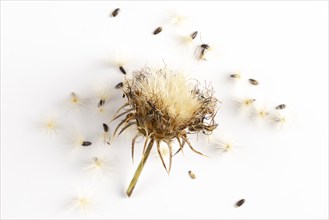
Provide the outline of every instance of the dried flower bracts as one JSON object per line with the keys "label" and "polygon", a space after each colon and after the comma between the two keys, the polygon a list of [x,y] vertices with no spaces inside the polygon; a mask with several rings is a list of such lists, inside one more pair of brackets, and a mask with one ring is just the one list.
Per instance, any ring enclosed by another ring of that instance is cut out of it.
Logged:
{"label": "dried flower bracts", "polygon": [[[145,136],[143,156],[142,160],[139,165],[127,191],[127,196],[131,195],[143,167],[154,144],[157,146],[160,159],[168,173],[170,172],[173,154],[172,149],[172,143],[174,139],[178,140],[180,151],[186,143],[195,152],[202,155],[199,151],[195,150],[188,139],[187,135],[193,133],[202,132],[209,135],[217,126],[214,120],[218,106],[218,100],[213,96],[214,92],[211,88],[200,89],[198,84],[191,80],[187,80],[183,74],[175,74],[166,68],[157,70],[153,70],[145,68],[134,72],[132,78],[127,78],[123,83],[122,91],[127,99],[127,103],[120,107],[114,116],[113,120],[125,115],[125,119],[120,122],[114,132],[114,136],[121,127],[119,135],[126,129],[133,125],[137,127],[137,132],[136,136]],[[168,145],[169,153],[169,166],[166,165],[162,157],[161,151],[159,150],[161,141]],[[132,154],[134,150],[135,137],[132,141]],[[129,106],[130,107],[121,114],[120,112]]]}

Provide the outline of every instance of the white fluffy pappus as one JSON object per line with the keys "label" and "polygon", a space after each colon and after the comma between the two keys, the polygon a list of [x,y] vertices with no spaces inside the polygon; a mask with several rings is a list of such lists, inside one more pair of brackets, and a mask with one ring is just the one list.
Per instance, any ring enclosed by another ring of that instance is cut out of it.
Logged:
{"label": "white fluffy pappus", "polygon": [[147,99],[152,100],[155,95],[155,100],[161,100],[162,109],[167,110],[168,114],[176,118],[177,121],[184,123],[189,120],[193,117],[194,112],[201,107],[201,103],[198,101],[197,97],[192,94],[193,86],[188,82],[183,74],[159,74],[156,72],[152,72],[152,74],[148,76],[148,81],[136,82],[136,86],[139,87],[143,94]]}

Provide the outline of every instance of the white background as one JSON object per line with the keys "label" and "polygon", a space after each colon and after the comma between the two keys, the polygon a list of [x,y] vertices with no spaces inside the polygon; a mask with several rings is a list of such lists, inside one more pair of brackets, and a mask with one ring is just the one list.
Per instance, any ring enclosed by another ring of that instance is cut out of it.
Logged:
{"label": "white background", "polygon": [[[328,1],[288,1],[176,2],[96,2],[88,1],[18,2],[1,1],[1,215],[2,219],[19,218],[83,218],[83,214],[78,210],[71,210],[72,200],[81,191],[90,195],[91,204],[87,212],[87,218],[264,218],[328,218],[328,19]],[[224,103],[218,114],[218,137],[225,135],[233,138],[239,146],[235,151],[219,155],[203,136],[191,136],[194,147],[209,155],[210,159],[194,154],[188,149],[181,155],[175,157],[171,174],[167,175],[158,158],[152,157],[147,164],[131,198],[127,198],[124,193],[139,161],[141,144],[137,145],[135,166],[131,160],[129,139],[133,136],[132,130],[115,140],[111,147],[95,144],[88,148],[73,148],[66,139],[74,127],[95,143],[102,130],[101,123],[111,118],[116,108],[122,103],[121,94],[112,88],[124,78],[109,60],[120,52],[129,58],[125,67],[130,72],[143,66],[162,67],[164,61],[174,71],[184,71],[202,82],[212,82],[218,98]],[[277,129],[264,122],[249,119],[247,112],[238,113],[232,106],[233,96],[245,96],[249,94],[270,109],[277,104],[287,103],[288,123],[281,129]],[[193,55],[195,46],[202,43],[198,36],[190,47],[181,43],[179,36],[189,34],[197,29],[202,37],[202,41],[214,47],[213,56],[206,62],[198,62]],[[112,172],[96,179],[83,168],[92,156],[105,156],[111,164]],[[48,113],[54,113],[61,119],[62,127],[56,134],[50,137],[43,133],[40,123]],[[108,85],[111,96],[106,113],[97,113],[97,97],[94,90]],[[71,91],[90,99],[88,107],[80,111],[68,110],[67,100]],[[248,85],[243,77],[240,84],[233,84],[228,78],[229,72],[241,70],[245,77],[254,77],[261,83],[256,88]],[[180,25],[171,24],[168,20],[170,9],[187,16],[186,22]],[[115,19],[109,16],[113,9],[121,7],[121,13]],[[240,208],[234,208],[234,203],[243,197],[247,202]],[[161,25],[164,31],[156,36],[152,35],[152,30]],[[197,176],[197,180],[191,180],[186,173],[191,169]]]}

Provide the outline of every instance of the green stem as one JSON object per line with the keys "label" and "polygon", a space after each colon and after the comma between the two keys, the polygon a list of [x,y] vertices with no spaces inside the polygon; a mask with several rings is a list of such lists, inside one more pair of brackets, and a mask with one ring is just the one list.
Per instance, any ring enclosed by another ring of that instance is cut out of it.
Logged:
{"label": "green stem", "polygon": [[154,141],[155,140],[151,139],[145,152],[142,159],[139,164],[137,169],[136,170],[134,175],[126,192],[129,198],[130,197],[133,191],[141,173],[148,158],[154,143]]}

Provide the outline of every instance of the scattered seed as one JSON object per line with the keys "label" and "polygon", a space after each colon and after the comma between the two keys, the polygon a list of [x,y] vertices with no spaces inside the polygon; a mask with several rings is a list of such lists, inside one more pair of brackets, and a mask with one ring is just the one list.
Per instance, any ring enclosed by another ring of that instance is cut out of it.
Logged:
{"label": "scattered seed", "polygon": [[98,102],[98,107],[102,107],[105,103],[105,100],[104,99],[100,99],[99,104]]}
{"label": "scattered seed", "polygon": [[115,17],[117,16],[120,11],[120,9],[118,8],[116,9],[112,12],[112,16]]}
{"label": "scattered seed", "polygon": [[153,33],[155,35],[159,34],[162,30],[162,27],[159,27],[155,29]]}
{"label": "scattered seed", "polygon": [[196,179],[196,178],[195,174],[191,171],[188,171],[188,173],[191,179]]}
{"label": "scattered seed", "polygon": [[103,123],[103,128],[104,132],[108,132],[109,130],[109,128],[107,124]]}
{"label": "scattered seed", "polygon": [[287,106],[285,104],[281,104],[275,107],[276,110],[281,110],[286,108]]}
{"label": "scattered seed", "polygon": [[79,102],[79,100],[77,96],[74,92],[71,92],[71,102],[75,104]]}
{"label": "scattered seed", "polygon": [[115,89],[119,89],[123,87],[123,82],[118,83],[115,87]]}
{"label": "scattered seed", "polygon": [[88,141],[83,141],[82,144],[82,146],[88,146],[92,145],[92,143]]}
{"label": "scattered seed", "polygon": [[248,106],[249,106],[257,100],[255,99],[247,98],[243,100],[242,103],[243,105]]}
{"label": "scattered seed", "polygon": [[237,201],[235,205],[236,209],[237,208],[241,206],[245,203],[245,199],[240,199],[242,200]]}
{"label": "scattered seed", "polygon": [[253,79],[249,79],[249,83],[253,85],[258,85],[259,83],[257,80]]}
{"label": "scattered seed", "polygon": [[231,74],[230,77],[236,79],[240,79],[241,77],[241,75],[239,74]]}
{"label": "scattered seed", "polygon": [[126,71],[123,66],[119,66],[119,70],[124,74],[126,75]]}
{"label": "scattered seed", "polygon": [[199,60],[206,60],[205,57],[206,50],[207,50],[211,47],[207,44],[202,44],[198,47],[201,49],[199,54],[198,57]]}
{"label": "scattered seed", "polygon": [[196,32],[194,32],[189,36],[193,39],[195,39],[198,33],[198,31],[194,31]]}

